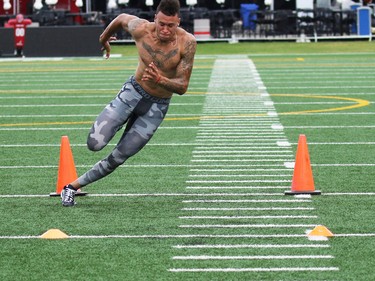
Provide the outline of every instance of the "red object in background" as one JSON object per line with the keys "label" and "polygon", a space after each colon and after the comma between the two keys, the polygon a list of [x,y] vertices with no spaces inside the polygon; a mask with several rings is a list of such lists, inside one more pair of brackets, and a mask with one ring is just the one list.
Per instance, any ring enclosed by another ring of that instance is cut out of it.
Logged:
{"label": "red object in background", "polygon": [[22,14],[18,14],[15,19],[10,19],[5,25],[5,27],[12,27],[14,30],[14,44],[16,51],[17,49],[17,54],[21,55],[25,42],[26,27],[32,23],[33,22],[29,19],[25,19],[23,15]]}

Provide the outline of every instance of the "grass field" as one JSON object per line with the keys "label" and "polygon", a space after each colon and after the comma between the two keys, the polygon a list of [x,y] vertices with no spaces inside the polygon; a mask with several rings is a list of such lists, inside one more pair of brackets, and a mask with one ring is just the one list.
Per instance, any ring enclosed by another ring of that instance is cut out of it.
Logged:
{"label": "grass field", "polygon": [[[79,175],[83,173],[112,150],[120,134],[101,152],[92,153],[85,146],[88,131],[97,114],[115,95],[125,80],[134,72],[137,62],[133,46],[115,46],[112,52],[124,55],[106,60],[99,58],[0,60],[0,180],[1,184],[0,199],[1,220],[0,231],[0,280],[367,280],[375,280],[374,171],[375,166],[374,133],[374,91],[375,45],[371,42],[338,42],[310,44],[278,43],[200,44],[190,85],[187,95],[173,97],[167,117],[149,144],[110,176],[87,187],[88,196],[78,198],[74,208],[62,208],[59,197],[49,197],[56,187],[61,135],[68,135]],[[323,195],[308,197],[285,196],[283,191],[290,190],[294,168],[286,164],[294,161],[300,134],[306,134],[316,189]],[[335,236],[326,240],[309,240],[305,232],[318,225],[325,225]],[[49,229],[59,229],[69,235],[68,239],[50,240],[39,237]]]}

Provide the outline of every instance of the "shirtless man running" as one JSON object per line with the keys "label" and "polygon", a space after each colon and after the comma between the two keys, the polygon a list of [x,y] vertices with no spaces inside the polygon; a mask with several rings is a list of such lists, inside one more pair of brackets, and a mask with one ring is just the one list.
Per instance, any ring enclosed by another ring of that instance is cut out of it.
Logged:
{"label": "shirtless man running", "polygon": [[98,151],[105,147],[117,132],[126,124],[125,130],[119,142],[110,154],[73,182],[64,187],[61,194],[63,206],[75,206],[74,197],[77,190],[108,175],[129,158],[141,150],[149,141],[165,117],[173,93],[183,95],[187,90],[193,66],[196,44],[194,36],[179,27],[180,21],[179,15],[180,7],[178,0],[162,0],[157,8],[154,23],[128,14],[121,14],[112,21],[100,36],[99,40],[108,59],[110,55],[110,41],[116,40],[112,35],[121,28],[130,33],[135,41],[139,56],[139,62],[135,74],[126,81],[119,93],[103,110],[95,121],[88,136],[87,143],[88,148],[93,151]]}

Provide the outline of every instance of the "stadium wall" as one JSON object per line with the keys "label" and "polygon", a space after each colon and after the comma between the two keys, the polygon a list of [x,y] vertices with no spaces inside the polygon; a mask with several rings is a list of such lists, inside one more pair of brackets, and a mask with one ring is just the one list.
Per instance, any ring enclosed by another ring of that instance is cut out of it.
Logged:
{"label": "stadium wall", "polygon": [[[24,55],[27,57],[58,57],[81,56],[102,56],[101,47],[99,43],[99,36],[103,31],[103,26],[53,26],[47,27],[27,28],[25,40]],[[14,50],[13,37],[13,29],[5,28],[0,28],[0,38],[3,38],[0,42],[0,51],[2,55],[7,55],[12,54]]]}

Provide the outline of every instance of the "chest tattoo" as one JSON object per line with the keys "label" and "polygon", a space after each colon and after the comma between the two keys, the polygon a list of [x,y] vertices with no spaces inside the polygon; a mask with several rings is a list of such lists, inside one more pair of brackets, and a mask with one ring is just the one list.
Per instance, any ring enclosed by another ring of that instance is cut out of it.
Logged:
{"label": "chest tattoo", "polygon": [[170,60],[175,56],[178,54],[178,49],[173,49],[170,51],[166,53],[163,51],[159,49],[154,49],[148,44],[143,42],[143,47],[151,57],[156,66],[160,68],[164,68],[168,62]]}

